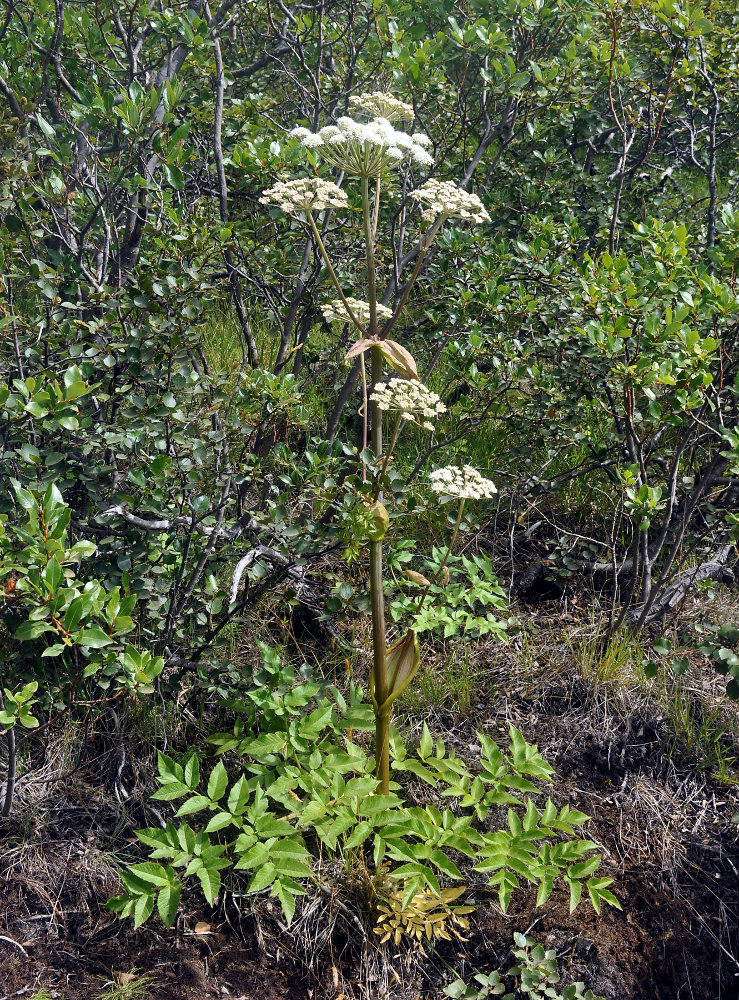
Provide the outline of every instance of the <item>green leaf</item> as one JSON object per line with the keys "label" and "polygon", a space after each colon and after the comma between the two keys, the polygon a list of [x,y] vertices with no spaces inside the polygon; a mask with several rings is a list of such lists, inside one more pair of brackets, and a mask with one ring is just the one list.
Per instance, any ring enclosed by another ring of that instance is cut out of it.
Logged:
{"label": "green leaf", "polygon": [[651,679],[658,675],[659,665],[657,661],[653,659],[649,659],[644,666],[644,674],[646,679]]}
{"label": "green leaf", "polygon": [[128,870],[146,882],[156,886],[162,886],[168,884],[170,880],[162,866],[152,862],[145,862],[128,866]]}
{"label": "green leaf", "polygon": [[248,886],[247,892],[252,893],[261,891],[270,885],[274,880],[276,873],[274,865],[270,862],[267,862],[260,867],[251,880]]}
{"label": "green leaf", "polygon": [[158,828],[149,828],[135,831],[135,834],[140,841],[150,847],[172,850],[172,845],[166,831]]}
{"label": "green leaf", "polygon": [[65,630],[70,633],[76,630],[82,618],[84,606],[83,597],[76,597],[69,605],[64,616],[63,623]]}
{"label": "green leaf", "polygon": [[270,852],[267,844],[262,842],[255,844],[240,858],[235,867],[241,869],[257,868],[265,863],[269,860]]}
{"label": "green leaf", "polygon": [[80,635],[79,640],[80,645],[93,649],[102,648],[114,642],[100,627],[94,626],[92,627],[83,629]]}
{"label": "green leaf", "polygon": [[302,861],[290,856],[273,857],[273,863],[277,871],[281,875],[286,874],[293,878],[310,878],[313,873],[311,868]]}
{"label": "green leaf", "polygon": [[432,870],[428,867],[419,863],[411,863],[400,866],[389,873],[391,878],[402,878],[410,876],[417,876],[423,880],[437,895],[440,895],[441,889],[438,880]]}
{"label": "green leaf", "polygon": [[572,879],[581,879],[595,872],[600,865],[601,859],[601,855],[596,855],[584,861],[568,867],[567,872],[568,877]]}
{"label": "green leaf", "polygon": [[164,785],[151,795],[151,799],[162,801],[169,801],[183,796],[189,794],[190,790],[183,782],[176,781],[172,781]]}
{"label": "green leaf", "polygon": [[36,509],[36,501],[32,494],[27,490],[21,487],[19,483],[15,480],[11,480],[11,483],[16,501],[24,510],[31,511]]}
{"label": "green leaf", "polygon": [[[289,837],[295,833],[295,829],[291,824],[268,813],[257,820],[255,825],[255,829],[262,838],[281,837]],[[230,802],[230,795],[229,798],[229,806],[231,809]]]}
{"label": "green leaf", "polygon": [[155,899],[154,894],[149,895],[142,895],[137,898],[135,903],[133,912],[134,918],[134,929],[138,929],[149,917],[153,911]]}
{"label": "green leaf", "polygon": [[36,118],[39,126],[47,139],[52,139],[56,138],[56,132],[52,125],[45,120],[41,115],[37,113]]}
{"label": "green leaf", "polygon": [[184,176],[181,169],[177,166],[164,163],[163,166],[164,172],[168,183],[176,190],[183,190],[185,185],[184,180]]}
{"label": "green leaf", "polygon": [[419,751],[418,756],[423,760],[428,758],[431,754],[433,750],[433,741],[427,724],[424,721],[421,741],[419,747]]}
{"label": "green leaf", "polygon": [[456,865],[440,850],[436,849],[431,852],[429,859],[440,870],[453,879],[462,879],[463,877]]}
{"label": "green leaf", "polygon": [[56,629],[48,623],[43,621],[26,621],[17,628],[14,634],[15,638],[21,640],[30,640],[38,638],[41,635],[47,633],[55,633]]}
{"label": "green leaf", "polygon": [[424,880],[419,876],[407,880],[401,904],[402,909],[406,909],[411,905],[414,898],[417,894],[423,891],[424,887]]}
{"label": "green leaf", "polygon": [[[211,818],[205,828],[204,832],[208,833],[216,831],[229,825],[233,822],[233,818],[229,812],[218,812]],[[240,825],[239,821],[236,825]]]}
{"label": "green leaf", "polygon": [[215,802],[219,801],[226,789],[228,782],[228,775],[223,763],[219,760],[212,772],[209,779],[207,791],[208,797]]}
{"label": "green leaf", "polygon": [[194,790],[199,783],[200,779],[199,762],[196,754],[192,752],[186,763],[184,770],[184,780],[188,787]]}
{"label": "green leaf", "polygon": [[288,926],[291,924],[295,910],[295,897],[287,886],[284,881],[278,879],[274,884],[271,895],[277,897],[280,903]]}
{"label": "green leaf", "polygon": [[[176,816],[183,816],[197,812],[207,808],[210,804],[210,799],[202,795],[195,795],[182,804],[177,811]],[[179,788],[188,787],[180,783],[171,783],[164,788],[169,788],[175,785]]]}
{"label": "green leaf", "polygon": [[157,905],[159,914],[165,926],[170,927],[174,922],[178,911],[181,889],[181,882],[174,880],[162,888],[159,893],[157,899]]}
{"label": "green leaf", "polygon": [[687,672],[690,666],[690,660],[686,657],[679,658],[674,658],[670,664],[670,669],[675,676],[679,676]]}
{"label": "green leaf", "polygon": [[373,827],[368,823],[364,821],[357,823],[348,839],[346,840],[344,845],[346,849],[350,849],[358,847],[371,835]]}
{"label": "green leaf", "polygon": [[732,624],[724,624],[719,629],[717,635],[721,642],[730,646],[735,646],[739,645],[739,627]]}
{"label": "green leaf", "polygon": [[56,557],[52,557],[49,561],[44,571],[43,577],[50,593],[55,594],[62,579],[62,569]]}
{"label": "green leaf", "polygon": [[553,879],[551,875],[544,875],[543,877],[537,894],[536,905],[538,907],[542,906],[550,896],[553,889]]}
{"label": "green leaf", "polygon": [[570,913],[574,912],[580,900],[582,892],[582,883],[577,881],[572,881],[570,884]]}
{"label": "green leaf", "polygon": [[197,871],[206,900],[210,905],[214,905],[221,883],[221,877],[218,869],[210,869],[204,866]]}
{"label": "green leaf", "polygon": [[243,811],[251,796],[247,780],[243,774],[232,786],[228,796],[227,803],[229,811],[233,814],[238,815]]}

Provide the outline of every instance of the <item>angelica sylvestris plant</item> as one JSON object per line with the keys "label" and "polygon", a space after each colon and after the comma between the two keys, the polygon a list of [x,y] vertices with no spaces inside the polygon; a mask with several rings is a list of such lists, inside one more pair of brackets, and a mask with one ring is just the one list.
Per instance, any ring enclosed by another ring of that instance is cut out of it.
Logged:
{"label": "angelica sylvestris plant", "polygon": [[[429,138],[422,133],[401,131],[395,124],[413,122],[413,107],[389,94],[378,92],[350,97],[350,108],[367,122],[346,115],[314,132],[300,125],[289,134],[327,166],[359,180],[366,270],[365,298],[357,297],[342,286],[323,240],[317,217],[322,211],[349,211],[348,195],[332,181],[317,177],[279,182],[264,192],[261,202],[277,204],[284,212],[308,225],[339,297],[321,307],[327,322],[352,323],[358,338],[346,354],[347,361],[359,357],[365,396],[364,414],[370,413],[370,426],[365,425],[365,445],[370,442],[374,460],[366,498],[373,655],[369,684],[376,718],[376,767],[383,794],[389,791],[389,726],[393,703],[411,681],[421,662],[417,634],[412,628],[391,646],[387,644],[383,579],[383,540],[390,520],[383,503],[384,476],[402,428],[409,422],[430,433],[446,410],[438,395],[421,383],[414,358],[404,346],[390,337],[429,251],[445,221],[482,224],[491,218],[479,198],[450,182],[431,179],[410,191],[411,202],[418,210],[418,250],[414,270],[393,310],[378,301],[377,236],[380,204],[396,170],[423,170],[433,165]],[[446,557],[452,550],[467,500],[489,501],[496,492],[494,484],[469,467],[451,467],[432,472],[428,487],[443,500],[459,500],[458,514]],[[386,413],[391,429],[389,447],[383,449],[383,417]],[[418,602],[419,611],[427,598],[433,581],[429,581]],[[369,387],[365,365],[365,354],[370,360]],[[396,375],[387,378],[388,366]]]}

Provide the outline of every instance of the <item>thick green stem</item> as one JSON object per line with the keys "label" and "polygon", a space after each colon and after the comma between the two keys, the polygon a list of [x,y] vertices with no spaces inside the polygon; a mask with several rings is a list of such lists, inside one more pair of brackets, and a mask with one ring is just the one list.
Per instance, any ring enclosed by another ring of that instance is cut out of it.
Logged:
{"label": "thick green stem", "polygon": [[[385,625],[383,578],[383,542],[379,540],[370,542],[370,591],[372,618],[373,669],[375,704],[383,710],[376,713],[376,773],[383,794],[389,793],[389,713],[383,707],[389,694],[387,683]],[[369,308],[370,314],[369,333],[372,338],[377,335],[377,306],[373,226],[369,198],[369,184],[367,178],[362,178],[362,196]],[[383,449],[382,426],[382,412],[374,402],[371,411],[371,440],[373,453],[376,462],[381,458]],[[372,389],[383,378],[383,357],[380,349],[374,346],[371,350],[371,383]],[[379,199],[379,184],[374,195]]]}
{"label": "thick green stem", "polygon": [[[387,682],[384,607],[382,541],[371,541],[370,546],[370,594],[372,614],[373,660],[374,693],[377,706],[383,706],[388,697]],[[389,787],[389,712],[376,713],[376,774],[381,783],[382,794],[388,794]]]}
{"label": "thick green stem", "polygon": [[389,740],[390,714],[376,716],[375,740],[376,744],[376,776],[380,783],[380,790],[382,794],[389,794]]}
{"label": "thick green stem", "polygon": [[[388,697],[387,682],[384,599],[383,580],[383,541],[371,541],[370,546],[370,592],[372,617],[373,671],[376,704],[381,707]],[[389,787],[389,714],[378,715],[376,717],[376,774],[381,783],[382,794],[388,794]],[[382,412],[373,402],[371,414],[371,433],[373,454],[377,460],[382,454]],[[383,360],[380,348],[371,348],[371,380],[373,387],[382,377]]]}

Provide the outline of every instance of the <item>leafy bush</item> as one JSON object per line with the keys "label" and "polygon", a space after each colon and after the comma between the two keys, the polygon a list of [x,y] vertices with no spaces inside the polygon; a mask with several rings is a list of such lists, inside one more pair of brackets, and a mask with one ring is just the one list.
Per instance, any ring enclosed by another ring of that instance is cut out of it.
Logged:
{"label": "leafy bush", "polygon": [[80,579],[80,566],[95,555],[96,544],[82,539],[69,544],[70,509],[53,481],[43,493],[25,488],[13,480],[13,497],[26,516],[20,525],[7,524],[5,515],[0,515],[0,580],[6,609],[3,619],[7,633],[0,636],[6,685],[0,708],[0,726],[5,734],[9,752],[9,768],[3,810],[6,815],[11,807],[16,760],[15,723],[29,730],[39,726],[38,712],[49,718],[83,700],[89,707],[153,693],[155,681],[163,669],[163,659],[136,647],[125,638],[135,629],[136,596],[105,585],[90,575]]}

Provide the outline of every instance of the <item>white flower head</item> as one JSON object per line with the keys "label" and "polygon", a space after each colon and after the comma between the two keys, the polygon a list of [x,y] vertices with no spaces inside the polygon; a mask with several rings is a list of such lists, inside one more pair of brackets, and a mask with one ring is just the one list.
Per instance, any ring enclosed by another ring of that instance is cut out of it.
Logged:
{"label": "white flower head", "polygon": [[430,179],[420,187],[410,192],[410,196],[425,206],[421,216],[431,222],[440,215],[446,218],[455,218],[476,223],[490,222],[490,215],[477,195],[463,190],[452,182]]}
{"label": "white flower head", "polygon": [[380,117],[390,121],[412,121],[415,114],[412,106],[387,93],[377,91],[372,93],[364,93],[360,95],[353,95],[349,97],[349,102],[354,110],[366,112],[371,117]]}
{"label": "white flower head", "polygon": [[[331,124],[320,129],[318,133],[319,137],[326,143],[336,136],[341,136],[341,130],[337,127]],[[304,133],[310,135],[311,133],[306,129],[294,129],[291,135],[298,137],[298,132]]]}
{"label": "white flower head", "polygon": [[468,465],[461,467],[449,466],[435,470],[429,474],[429,483],[431,487],[437,494],[462,499],[490,499],[498,492],[492,481],[484,477],[475,469]]}
{"label": "white flower head", "polygon": [[263,192],[259,200],[263,204],[276,203],[287,215],[298,215],[305,212],[322,211],[329,207],[346,208],[348,204],[346,193],[332,182],[317,178],[303,178],[277,183]]}
{"label": "white flower head", "polygon": [[414,143],[411,149],[411,155],[414,163],[419,166],[432,166],[434,162],[433,156],[422,146]]}
{"label": "white flower head", "polygon": [[439,396],[419,381],[394,378],[387,382],[376,384],[370,398],[380,410],[399,412],[404,420],[415,423],[428,430],[434,430],[433,421],[447,410],[446,406],[442,403]]}
{"label": "white flower head", "polygon": [[[342,299],[336,299],[320,307],[327,322],[349,322],[351,318]],[[348,296],[346,300],[357,320],[364,326],[370,322],[370,308],[369,303]],[[378,321],[387,321],[393,316],[392,310],[378,302],[376,309],[376,314]]]}
{"label": "white flower head", "polygon": [[424,167],[433,165],[433,158],[426,148],[429,143],[425,136],[412,136],[395,129],[392,124],[392,108],[383,108],[386,114],[379,114],[366,124],[345,116],[338,117],[335,125],[324,126],[316,134],[301,126],[288,133],[308,149],[317,149],[324,160],[352,175],[369,178],[379,176],[385,169],[409,163]]}

